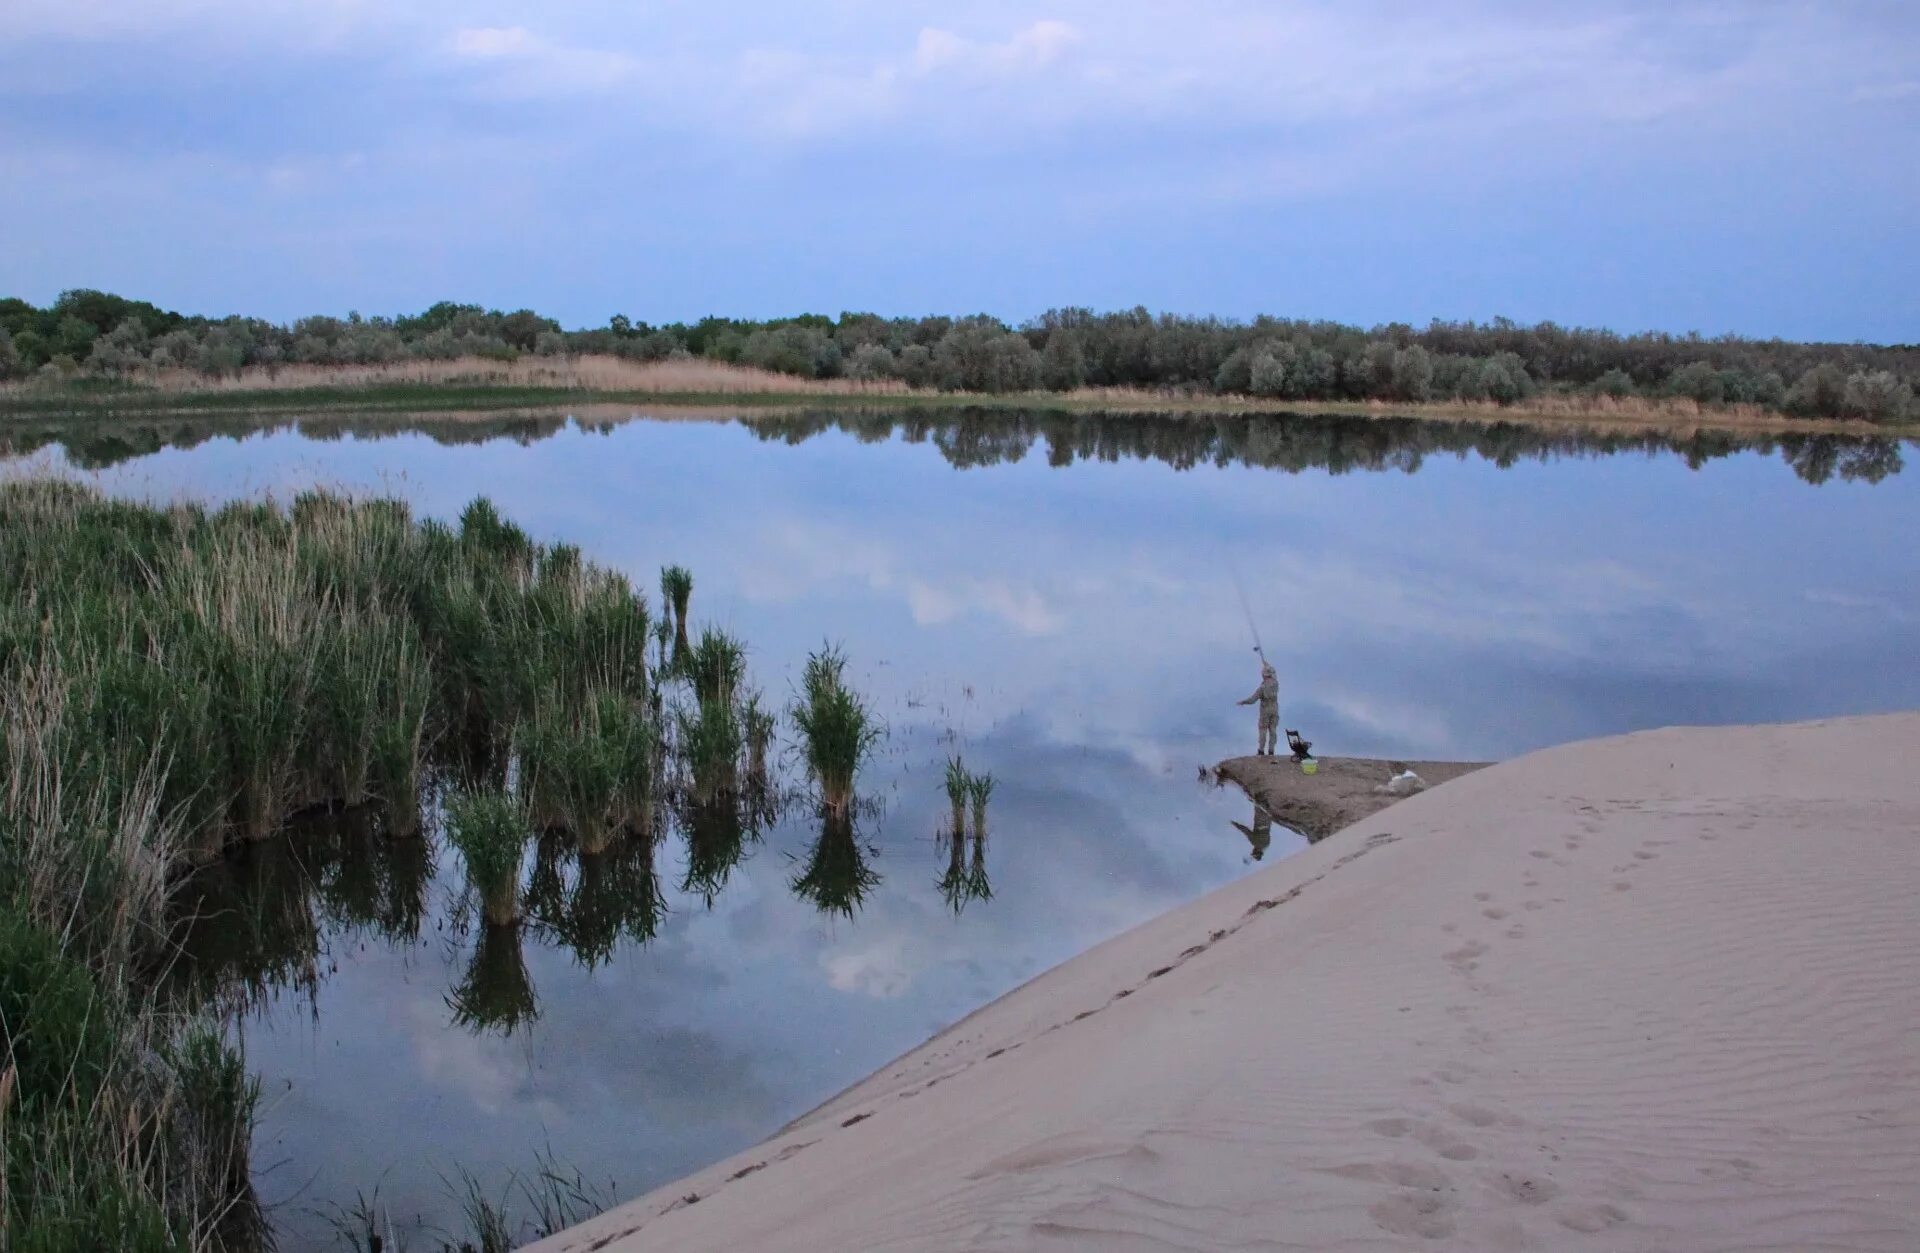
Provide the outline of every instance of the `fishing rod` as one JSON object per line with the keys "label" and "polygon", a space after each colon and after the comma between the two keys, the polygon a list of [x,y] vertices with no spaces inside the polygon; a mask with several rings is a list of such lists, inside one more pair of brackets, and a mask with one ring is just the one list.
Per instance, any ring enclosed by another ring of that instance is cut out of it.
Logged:
{"label": "fishing rod", "polygon": [[1243,586],[1234,563],[1228,557],[1227,564],[1232,582],[1254,643],[1254,650],[1260,657],[1264,664],[1269,664],[1265,655],[1254,618]]}

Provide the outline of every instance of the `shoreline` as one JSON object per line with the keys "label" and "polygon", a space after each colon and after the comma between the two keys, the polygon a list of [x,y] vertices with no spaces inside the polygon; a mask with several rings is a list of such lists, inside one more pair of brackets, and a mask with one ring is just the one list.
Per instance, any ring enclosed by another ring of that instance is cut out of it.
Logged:
{"label": "shoreline", "polygon": [[1111,940],[1010,991],[753,1148],[532,1247],[546,1251],[826,1247],[952,1248],[1065,1243],[1090,1247],[1401,1247],[1405,1239],[1457,1240],[1456,1248],[1911,1248],[1920,1231],[1920,1097],[1907,1048],[1920,1011],[1919,782],[1920,713],[1777,726],[1669,729],[1549,749],[1440,783],[1291,856]]}
{"label": "shoreline", "polygon": [[1190,396],[1122,389],[1083,389],[1075,392],[989,393],[826,389],[796,385],[792,390],[720,390],[630,389],[451,381],[426,383],[360,383],[177,390],[116,387],[0,388],[0,430],[16,421],[106,422],[198,416],[378,416],[429,415],[490,420],[509,410],[629,409],[631,418],[671,409],[693,416],[700,411],[737,410],[740,417],[776,416],[802,409],[836,412],[984,410],[1124,415],[1319,417],[1383,418],[1448,423],[1502,424],[1626,435],[1826,435],[1920,439],[1920,424],[1879,424],[1853,419],[1813,419],[1746,409],[1715,410],[1658,401],[1617,402],[1579,397],[1545,396],[1507,406],[1490,403],[1345,401],[1278,402],[1243,396]]}

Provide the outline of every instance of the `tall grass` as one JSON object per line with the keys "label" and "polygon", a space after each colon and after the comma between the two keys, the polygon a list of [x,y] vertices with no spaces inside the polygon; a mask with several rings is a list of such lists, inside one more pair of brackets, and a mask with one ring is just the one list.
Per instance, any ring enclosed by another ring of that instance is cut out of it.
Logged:
{"label": "tall grass", "polygon": [[672,609],[676,658],[684,655],[688,645],[688,609],[693,583],[691,572],[676,564],[661,568],[660,583],[664,607]]}
{"label": "tall grass", "polygon": [[[68,481],[30,478],[0,483],[0,1085],[6,1092],[0,1186],[0,1249],[245,1249],[268,1240],[245,1164],[255,1093],[238,1054],[212,1026],[216,1011],[236,1008],[211,987],[169,978],[172,874],[183,862],[215,860],[227,846],[288,832],[322,866],[322,907],[351,925],[417,936],[432,848],[418,834],[424,794],[461,779],[448,805],[448,835],[461,849],[490,924],[516,920],[529,806],[545,803],[565,818],[589,859],[622,829],[650,826],[666,747],[658,689],[646,661],[652,618],[627,581],[566,546],[542,547],[482,498],[453,527],[413,519],[405,504],[319,492],[208,509],[119,503]],[[313,901],[303,886],[222,914],[231,951],[213,964],[310,989],[316,978]],[[534,1012],[517,947],[483,939],[463,1003],[476,1018],[517,1021]],[[610,896],[632,892],[643,902],[624,931],[651,935],[658,913],[649,842],[644,874],[583,875],[582,916],[607,914]],[[315,813],[340,815],[339,835],[314,835]]]}
{"label": "tall grass", "polygon": [[810,655],[804,669],[801,694],[790,710],[810,771],[820,791],[821,802],[826,809],[842,817],[850,814],[857,771],[882,734],[860,697],[847,686],[844,677],[846,659],[842,650],[830,645]]}
{"label": "tall grass", "polygon": [[460,792],[448,798],[446,809],[448,838],[464,859],[470,881],[481,897],[483,916],[490,927],[507,927],[518,921],[520,914],[520,871],[531,836],[528,816],[520,801],[505,792]]}

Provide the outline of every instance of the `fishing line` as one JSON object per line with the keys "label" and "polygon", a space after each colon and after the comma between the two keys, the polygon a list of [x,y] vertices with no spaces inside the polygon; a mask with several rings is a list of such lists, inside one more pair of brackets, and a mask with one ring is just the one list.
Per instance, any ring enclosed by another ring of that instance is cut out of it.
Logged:
{"label": "fishing line", "polygon": [[1235,564],[1230,555],[1223,554],[1236,593],[1254,643],[1254,651],[1260,656],[1263,663],[1267,661],[1249,603]]}

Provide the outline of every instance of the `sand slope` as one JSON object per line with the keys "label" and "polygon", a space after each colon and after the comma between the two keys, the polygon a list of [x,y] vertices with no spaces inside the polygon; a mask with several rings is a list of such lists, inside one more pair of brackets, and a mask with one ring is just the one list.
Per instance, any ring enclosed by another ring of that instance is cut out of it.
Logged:
{"label": "sand slope", "polygon": [[905,1249],[1002,1248],[1807,1250],[1920,1248],[1920,714],[1783,727],[1663,731],[1547,751],[1456,779],[1079,957],[996,1002],[761,1146],[540,1245],[542,1249]]}

